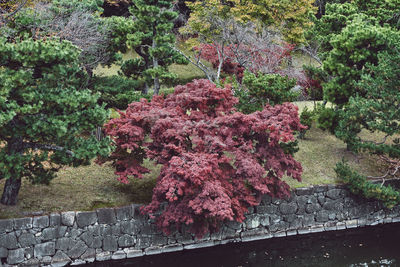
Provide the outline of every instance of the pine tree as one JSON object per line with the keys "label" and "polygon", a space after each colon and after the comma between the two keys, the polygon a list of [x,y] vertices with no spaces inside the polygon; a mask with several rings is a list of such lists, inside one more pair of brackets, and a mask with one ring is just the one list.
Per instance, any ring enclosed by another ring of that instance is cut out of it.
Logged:
{"label": "pine tree", "polygon": [[126,76],[142,80],[145,86],[144,93],[147,93],[150,84],[153,83],[154,94],[158,94],[160,87],[160,82],[169,80],[174,78],[174,75],[168,71],[168,66],[174,63],[185,64],[185,58],[172,48],[175,42],[175,37],[172,32],[173,26],[173,20],[178,16],[177,13],[172,11],[173,4],[173,0],[135,0],[130,10],[135,18],[134,27],[135,31],[127,36],[128,44],[140,57],[125,61],[122,67],[122,71]]}

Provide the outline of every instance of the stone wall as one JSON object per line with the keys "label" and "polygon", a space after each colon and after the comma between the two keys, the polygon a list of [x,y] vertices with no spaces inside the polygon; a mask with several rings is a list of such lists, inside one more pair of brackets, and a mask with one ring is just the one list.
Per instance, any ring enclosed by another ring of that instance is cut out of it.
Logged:
{"label": "stone wall", "polygon": [[200,240],[196,239],[190,234],[176,234],[168,237],[158,232],[145,216],[139,215],[139,205],[133,205],[119,208],[101,209],[89,212],[68,212],[56,213],[45,216],[0,220],[0,260],[3,265],[33,266],[42,265],[63,266],[69,264],[83,264],[88,262],[137,257],[144,255],[156,254],[191,249],[214,246],[231,242],[242,242],[286,236],[338,230],[400,221],[400,206],[390,210],[385,209],[381,203],[352,195],[342,186],[327,185],[305,188],[300,188],[293,191],[291,197],[285,200],[275,199],[265,196],[262,201],[261,205],[250,211],[245,222],[241,224],[234,222],[227,223],[220,232],[209,235]]}

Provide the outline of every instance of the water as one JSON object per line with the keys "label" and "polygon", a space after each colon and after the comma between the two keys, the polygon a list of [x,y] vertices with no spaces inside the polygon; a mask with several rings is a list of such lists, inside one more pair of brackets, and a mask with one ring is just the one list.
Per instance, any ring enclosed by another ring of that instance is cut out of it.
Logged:
{"label": "water", "polygon": [[243,243],[237,243],[195,250],[191,250],[137,258],[119,261],[100,262],[86,265],[94,267],[122,266],[145,267],[166,266],[181,267],[243,267],[288,266],[326,266],[330,267],[349,266],[400,266],[400,223],[395,224],[332,232],[296,236]]}

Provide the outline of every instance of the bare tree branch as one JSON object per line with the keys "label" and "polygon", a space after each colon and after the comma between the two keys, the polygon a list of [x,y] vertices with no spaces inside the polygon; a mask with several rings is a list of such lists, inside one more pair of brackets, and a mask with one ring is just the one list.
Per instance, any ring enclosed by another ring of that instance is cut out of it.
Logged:
{"label": "bare tree branch", "polygon": [[27,148],[36,149],[34,150],[39,149],[53,151],[61,151],[71,156],[73,156],[75,155],[72,151],[68,150],[63,147],[55,145],[45,144],[34,143],[24,142],[23,145],[25,150]]}

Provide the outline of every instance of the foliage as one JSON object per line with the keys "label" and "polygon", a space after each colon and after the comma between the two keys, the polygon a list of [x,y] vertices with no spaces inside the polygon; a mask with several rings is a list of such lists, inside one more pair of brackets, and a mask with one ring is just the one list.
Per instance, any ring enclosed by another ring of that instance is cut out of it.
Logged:
{"label": "foliage", "polygon": [[333,134],[335,133],[335,130],[338,125],[339,121],[339,113],[336,109],[327,107],[325,105],[317,104],[315,110],[317,127],[325,131],[326,130]]}
{"label": "foliage", "polygon": [[215,0],[208,0],[206,1],[198,1],[188,4],[192,12],[188,22],[193,32],[206,36],[212,37],[220,33],[221,28],[215,28],[212,22],[216,17],[224,19],[231,18],[240,23],[245,23],[252,22],[259,26],[260,29],[264,27],[276,28],[285,38],[289,43],[300,43],[304,41],[304,30],[311,26],[309,16],[315,9],[312,4],[314,2],[309,0],[291,1],[268,0],[246,1],[233,0],[228,3]]}
{"label": "foliage", "polygon": [[21,178],[26,177],[34,183],[48,183],[54,176],[54,172],[63,165],[71,165],[76,166],[88,163],[96,154],[107,155],[110,151],[107,138],[100,143],[93,137],[87,137],[83,134],[88,133],[98,126],[103,124],[108,116],[107,111],[97,104],[98,95],[93,95],[90,90],[84,89],[85,74],[80,67],[78,59],[80,52],[78,48],[67,41],[60,41],[56,39],[36,40],[29,39],[13,43],[7,42],[6,38],[0,38],[0,104],[0,140],[4,145],[0,147],[0,178],[7,179],[2,200],[3,204],[15,204],[19,188],[15,191],[10,190],[14,183],[20,184]]}
{"label": "foliage", "polygon": [[89,89],[93,91],[91,92],[96,92],[100,93],[99,104],[103,104],[108,108],[114,108],[124,110],[129,106],[127,105],[133,102],[138,101],[142,98],[149,98],[149,96],[145,95],[140,92],[141,84],[137,81],[125,78],[120,76],[114,75],[115,76],[101,77],[94,76],[89,85]]}
{"label": "foliage", "polygon": [[151,83],[153,83],[154,93],[158,94],[160,87],[160,82],[167,81],[175,78],[175,74],[168,72],[168,66],[174,63],[178,63],[182,64],[187,63],[182,55],[172,48],[175,42],[175,37],[171,31],[173,27],[173,20],[177,17],[177,13],[172,11],[173,0],[160,1],[138,0],[134,2],[129,11],[134,15],[133,28],[133,32],[127,35],[128,46],[134,49],[139,56],[138,58],[131,59],[124,62],[121,68],[122,72],[128,77],[144,80],[145,88],[144,93],[146,93]]}
{"label": "foliage", "polygon": [[142,166],[143,160],[149,158],[162,165],[162,169],[153,192],[152,202],[142,210],[156,220],[157,225],[167,234],[186,226],[199,237],[209,231],[217,231],[223,222],[234,220],[242,222],[249,207],[259,204],[261,195],[266,194],[276,197],[283,197],[289,195],[289,187],[280,179],[285,175],[299,180],[302,170],[300,164],[294,160],[291,153],[295,151],[295,146],[293,132],[304,128],[299,122],[297,107],[289,103],[272,107],[268,105],[261,111],[246,115],[235,111],[234,106],[239,101],[233,96],[230,88],[219,88],[207,80],[196,80],[186,85],[176,87],[174,93],[166,97],[154,96],[151,102],[144,100],[130,104],[126,112],[120,112],[120,118],[111,120],[106,126],[106,131],[114,140],[116,148],[112,156],[120,182],[127,183],[130,176],[139,178],[149,170]]}
{"label": "foliage", "polygon": [[347,164],[343,162],[339,162],[336,166],[335,171],[338,177],[344,181],[348,186],[351,192],[355,194],[360,194],[368,198],[377,199],[382,201],[385,206],[389,209],[400,203],[400,193],[393,188],[389,185],[385,186],[378,184],[372,183],[366,179],[366,177],[361,175],[350,168]]}
{"label": "foliage", "polygon": [[307,127],[307,128],[300,131],[299,136],[300,139],[305,139],[305,135],[307,131],[311,129],[313,123],[316,115],[314,110],[309,110],[307,106],[303,109],[303,110],[300,115],[300,120],[301,124]]}
{"label": "foliage", "polygon": [[305,81],[301,84],[304,89],[303,94],[307,96],[312,100],[322,100],[323,98],[323,88],[322,84],[328,81],[328,74],[321,68],[316,67],[308,65],[303,65],[303,69],[306,77]]}
{"label": "foliage", "polygon": [[[400,132],[400,116],[398,106],[400,102],[400,82],[398,78],[400,74],[400,54],[398,50],[400,43],[389,52],[387,51],[379,53],[379,64],[376,66],[369,64],[357,86],[367,93],[363,96],[357,96],[351,97],[348,103],[342,111],[342,117],[337,130],[336,135],[350,146],[354,151],[367,150],[372,153],[385,154],[393,158],[400,158],[400,140],[397,136]],[[362,129],[372,132],[383,132],[386,136],[382,142],[375,142],[364,140],[358,136]],[[394,143],[389,143],[386,138],[390,136],[395,136]]]}
{"label": "foliage", "polygon": [[366,93],[355,86],[360,79],[362,71],[366,63],[376,65],[378,60],[377,56],[377,52],[387,49],[392,45],[391,37],[399,33],[386,27],[376,26],[363,21],[361,19],[357,19],[347,26],[338,34],[333,37],[330,42],[333,48],[328,54],[323,66],[329,75],[333,76],[331,80],[324,84],[324,91],[325,99],[339,105],[345,104],[351,96],[358,94],[362,97]]}
{"label": "foliage", "polygon": [[299,94],[290,90],[295,86],[296,82],[295,80],[278,74],[263,74],[261,73],[255,74],[245,71],[242,83],[242,88],[235,91],[235,96],[239,97],[239,103],[237,106],[240,111],[247,114],[264,108],[266,104],[272,105],[281,104],[284,102],[289,102],[294,101]]}

